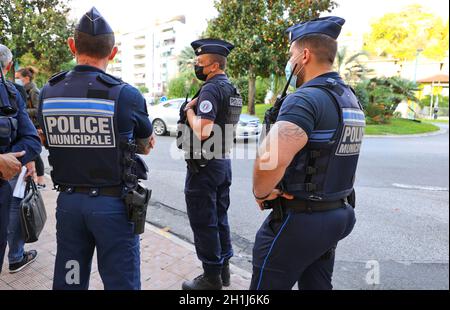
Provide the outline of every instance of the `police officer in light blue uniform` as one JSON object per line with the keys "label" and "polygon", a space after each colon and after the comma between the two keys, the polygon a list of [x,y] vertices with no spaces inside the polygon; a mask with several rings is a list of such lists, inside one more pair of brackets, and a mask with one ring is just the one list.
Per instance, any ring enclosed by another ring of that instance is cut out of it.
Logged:
{"label": "police officer in light blue uniform", "polygon": [[326,17],[299,24],[288,29],[290,37],[290,59],[286,68],[287,77],[293,76],[290,84],[298,90],[285,98],[276,122],[265,140],[254,168],[254,196],[261,209],[273,208],[273,212],[265,221],[257,234],[253,254],[253,275],[251,285],[251,290],[291,290],[296,283],[301,290],[332,290],[332,277],[337,243],[351,233],[355,224],[353,189],[358,160],[365,126],[365,118],[363,110],[354,93],[332,69],[337,50],[337,39],[346,20],[336,17]]}
{"label": "police officer in light blue uniform", "polygon": [[[12,197],[12,189],[7,181],[11,179],[20,172],[22,166],[32,162],[41,151],[41,144],[37,132],[30,119],[27,113],[24,102],[19,92],[12,83],[5,79],[4,74],[7,70],[3,53],[0,58],[0,274],[1,272],[7,241],[7,230],[9,219],[9,211],[10,201]],[[12,54],[5,46],[1,46],[2,52],[7,51],[10,56],[9,62],[12,60]]]}
{"label": "police officer in light blue uniform", "polygon": [[184,290],[218,290],[230,285],[229,259],[233,256],[227,212],[230,204],[229,192],[232,180],[231,162],[229,158],[229,154],[233,141],[233,133],[242,109],[242,99],[238,91],[231,83],[225,73],[227,57],[234,48],[232,44],[222,40],[212,39],[202,39],[195,41],[191,44],[197,56],[195,72],[198,79],[205,82],[196,96],[181,112],[185,116],[192,143],[185,143],[182,148],[186,151],[188,167],[185,185],[185,196],[190,223],[194,234],[194,240],[198,258],[202,261],[204,273],[192,281],[185,281],[182,286]]}
{"label": "police officer in light blue uniform", "polygon": [[56,74],[42,90],[39,111],[39,117],[49,151],[49,161],[53,169],[51,175],[54,183],[60,193],[57,202],[57,250],[53,288],[68,290],[88,289],[93,253],[97,250],[98,269],[106,290],[140,290],[140,249],[139,238],[134,232],[133,224],[128,217],[124,198],[126,194],[137,186],[137,154],[148,154],[153,146],[152,126],[148,118],[145,101],[139,91],[117,78],[105,73],[106,68],[117,52],[111,27],[96,9],[92,8],[80,20],[76,28],[74,37],[67,40],[78,64],[73,70]]}

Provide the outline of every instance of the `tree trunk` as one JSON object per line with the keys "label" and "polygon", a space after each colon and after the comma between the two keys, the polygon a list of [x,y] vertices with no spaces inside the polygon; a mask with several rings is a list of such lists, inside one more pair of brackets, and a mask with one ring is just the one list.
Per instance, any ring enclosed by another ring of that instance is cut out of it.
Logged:
{"label": "tree trunk", "polygon": [[252,66],[249,68],[248,81],[249,86],[248,93],[248,113],[251,115],[255,115],[255,105],[256,85],[256,77],[254,72],[254,68]]}
{"label": "tree trunk", "polygon": [[280,81],[280,77],[277,75],[275,75],[274,80],[274,86],[272,92],[273,90],[273,95],[270,101],[271,104],[273,105],[275,102],[280,91],[280,85],[279,87]]}

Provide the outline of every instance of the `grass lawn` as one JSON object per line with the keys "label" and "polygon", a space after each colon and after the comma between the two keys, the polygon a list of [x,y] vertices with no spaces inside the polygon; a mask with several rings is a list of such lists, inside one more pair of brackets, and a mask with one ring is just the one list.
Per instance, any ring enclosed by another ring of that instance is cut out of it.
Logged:
{"label": "grass lawn", "polygon": [[[366,135],[410,135],[431,132],[437,131],[440,129],[435,125],[432,123],[448,123],[448,120],[440,120],[436,121],[430,120],[422,120],[422,123],[419,123],[412,121],[404,119],[393,119],[391,124],[385,125],[368,125],[366,129]],[[262,122],[264,118],[264,113],[272,106],[263,104],[257,104],[255,108],[256,110],[256,115]],[[243,113],[248,113],[246,105],[243,110]]]}
{"label": "grass lawn", "polygon": [[445,124],[449,124],[449,119],[443,119],[433,120],[427,119],[423,119],[420,121],[427,123],[436,123]]}
{"label": "grass lawn", "polygon": [[[271,105],[259,104],[258,103],[255,107],[256,116],[261,120],[261,122],[263,121],[265,113],[270,107],[271,109]],[[243,111],[244,114],[248,114],[248,106],[244,106]]]}
{"label": "grass lawn", "polygon": [[403,119],[392,119],[391,123],[386,125],[368,125],[366,129],[366,135],[402,135],[417,134],[433,132],[438,131],[440,128],[430,123],[424,122],[420,123],[409,120]]}
{"label": "grass lawn", "polygon": [[[428,120],[422,120],[422,123],[420,123],[404,119],[392,119],[392,123],[385,125],[368,125],[366,129],[366,135],[405,135],[426,133],[438,131],[440,129],[435,125],[432,123],[448,123],[448,120],[440,120],[436,121]],[[259,104],[255,106],[256,116],[260,118],[261,121],[263,121],[265,111],[271,107],[271,105]],[[247,106],[245,106],[242,113],[248,113]]]}

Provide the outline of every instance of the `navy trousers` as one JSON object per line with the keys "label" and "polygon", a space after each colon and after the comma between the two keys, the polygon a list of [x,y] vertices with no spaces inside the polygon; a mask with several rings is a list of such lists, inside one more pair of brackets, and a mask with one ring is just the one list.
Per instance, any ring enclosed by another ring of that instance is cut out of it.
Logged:
{"label": "navy trousers", "polygon": [[0,180],[0,272],[1,274],[3,261],[4,259],[7,242],[7,230],[9,222],[9,217],[10,201],[12,197],[12,190],[8,182]]}
{"label": "navy trousers", "polygon": [[202,261],[205,272],[211,274],[220,274],[224,261],[229,260],[233,255],[227,212],[230,205],[230,188],[232,180],[231,161],[228,159],[216,159],[209,162],[208,166],[200,170],[199,174],[193,174],[188,169],[185,185],[185,197],[190,224],[193,231],[196,250],[199,260]]}
{"label": "navy trousers", "polygon": [[356,221],[353,208],[346,204],[342,208],[326,212],[304,213],[295,213],[289,211],[282,222],[273,220],[272,213],[265,221],[257,234],[253,254],[253,275],[250,290],[291,290],[297,282],[299,290],[331,290],[336,247],[339,241],[348,236],[353,229]]}
{"label": "navy trousers", "polygon": [[86,194],[77,194],[61,193],[58,198],[56,215],[57,223],[57,250],[53,289],[58,290],[85,290],[89,288],[89,282],[94,248],[97,252],[98,270],[106,290],[137,290],[141,289],[140,276],[140,248],[139,237],[134,234],[134,224],[128,221],[124,202],[119,198],[101,196],[97,197],[91,197]]}

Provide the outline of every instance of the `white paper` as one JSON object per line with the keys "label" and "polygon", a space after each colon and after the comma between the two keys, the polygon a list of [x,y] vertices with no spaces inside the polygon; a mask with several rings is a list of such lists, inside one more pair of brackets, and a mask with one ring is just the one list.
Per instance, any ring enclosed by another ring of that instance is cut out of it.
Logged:
{"label": "white paper", "polygon": [[28,169],[24,166],[19,176],[15,187],[13,193],[13,197],[21,199],[23,199],[25,195],[26,184],[25,177],[27,170]]}

